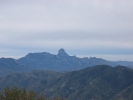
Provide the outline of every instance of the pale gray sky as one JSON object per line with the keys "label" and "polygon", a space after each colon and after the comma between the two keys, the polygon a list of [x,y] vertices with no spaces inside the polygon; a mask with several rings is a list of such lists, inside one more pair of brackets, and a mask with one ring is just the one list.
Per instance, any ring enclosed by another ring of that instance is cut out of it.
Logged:
{"label": "pale gray sky", "polygon": [[126,60],[133,61],[133,0],[0,0],[0,57],[13,57],[18,58],[24,56],[30,52],[48,52],[56,54],[60,48],[64,48],[68,54],[72,55],[85,56],[92,56],[101,57],[108,60]]}

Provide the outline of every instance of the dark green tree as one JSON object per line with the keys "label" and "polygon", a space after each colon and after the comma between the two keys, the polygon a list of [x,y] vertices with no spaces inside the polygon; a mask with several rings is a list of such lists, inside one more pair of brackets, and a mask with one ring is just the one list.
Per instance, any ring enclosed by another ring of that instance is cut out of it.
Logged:
{"label": "dark green tree", "polygon": [[38,95],[34,92],[32,91],[27,91],[25,88],[21,89],[20,89],[16,87],[14,87],[11,89],[8,87],[7,87],[2,91],[0,93],[0,100],[64,100],[66,99],[61,99],[57,94],[53,99],[45,98],[42,94]]}

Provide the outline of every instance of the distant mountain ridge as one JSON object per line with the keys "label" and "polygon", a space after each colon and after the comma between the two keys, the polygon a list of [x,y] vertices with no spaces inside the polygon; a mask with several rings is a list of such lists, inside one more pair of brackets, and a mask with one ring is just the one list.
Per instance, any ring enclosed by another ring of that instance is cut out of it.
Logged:
{"label": "distant mountain ridge", "polygon": [[4,76],[11,73],[18,72],[26,72],[30,70],[28,67],[22,64],[16,60],[12,58],[0,58],[0,77]]}
{"label": "distant mountain ridge", "polygon": [[79,58],[75,56],[70,56],[66,53],[64,49],[60,49],[58,52],[58,54],[56,55],[51,54],[46,52],[38,53],[30,53],[24,57],[23,57],[17,60],[20,62],[25,65],[29,66],[34,69],[48,70],[61,71],[67,70],[69,71],[82,69],[87,67],[91,67],[97,65],[104,65],[102,64],[113,66],[122,65],[130,67],[133,67],[133,62],[121,61],[116,62],[112,61],[108,61],[101,58],[92,57],[88,58],[87,57],[83,58]]}
{"label": "distant mountain ridge", "polygon": [[133,68],[133,62],[123,61],[115,61],[117,62],[112,61],[108,61],[101,58],[92,57],[88,58],[87,57],[81,58],[79,58],[75,56],[70,56],[66,53],[64,49],[60,49],[58,52],[58,54],[56,55],[45,52],[39,53],[30,53],[26,55],[26,56],[19,59],[7,58],[0,58],[0,77],[14,72],[24,72],[31,71],[36,69],[39,70],[45,70],[62,71],[70,71],[79,70],[87,67],[91,67],[97,65],[107,65],[114,66],[121,65]]}

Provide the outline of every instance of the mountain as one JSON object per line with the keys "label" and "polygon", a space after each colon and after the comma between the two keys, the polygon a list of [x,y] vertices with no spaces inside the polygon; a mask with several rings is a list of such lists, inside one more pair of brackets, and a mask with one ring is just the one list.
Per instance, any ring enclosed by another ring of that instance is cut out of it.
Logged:
{"label": "mountain", "polygon": [[68,99],[69,100],[132,100],[133,98],[133,69],[128,68],[123,66],[119,66],[113,67],[106,65],[96,65],[98,66],[90,67],[81,70],[64,73],[59,72],[47,71],[38,71],[36,70],[29,73],[18,73],[9,75],[0,79],[0,89],[4,88],[5,86],[9,86],[11,87],[16,86],[21,87],[25,87],[38,93],[42,93],[44,95],[49,97],[53,97],[54,95],[58,94],[62,97],[64,97]]}
{"label": "mountain", "polygon": [[108,61],[101,58],[92,57],[88,58],[87,57],[81,58],[79,58],[75,56],[70,56],[66,53],[64,49],[60,49],[58,52],[58,54],[56,55],[45,52],[37,53],[30,53],[26,55],[26,56],[19,59],[7,58],[0,58],[0,77],[2,77],[9,74],[16,72],[25,72],[35,70],[45,70],[62,71],[70,71],[79,70],[88,67],[90,67],[98,65],[104,65],[102,64],[113,66],[113,67],[119,65],[127,66],[128,67],[133,68],[133,62],[123,61]]}
{"label": "mountain", "polygon": [[24,57],[23,57],[17,60],[27,66],[29,66],[34,69],[45,70],[52,70],[59,71],[70,70],[74,70],[81,69],[83,65],[80,59],[74,56],[70,56],[66,53],[64,49],[60,49],[57,55],[54,55],[46,52],[38,53],[30,53]]}
{"label": "mountain", "polygon": [[99,58],[94,57],[86,58],[88,57],[83,58],[79,58],[75,56],[70,56],[66,53],[64,49],[60,49],[58,52],[58,54],[56,55],[51,54],[46,52],[38,53],[30,53],[26,55],[26,56],[19,59],[18,58],[18,62],[19,62],[25,65],[30,67],[31,69],[46,70],[63,71],[67,71],[65,70],[69,71],[82,69],[88,67],[94,66],[96,65],[100,65],[104,64],[112,66],[122,65],[130,67],[133,67],[133,62],[120,61],[118,62],[109,61]]}
{"label": "mountain", "polygon": [[[41,71],[35,70],[31,72],[18,72],[10,74],[2,78],[0,78],[0,90],[4,89],[3,88],[8,86],[12,88],[12,87],[16,86],[20,88],[26,87],[27,88],[35,88],[34,85],[34,84],[38,84],[38,83],[40,84],[43,79],[43,83],[45,80],[45,83],[53,82],[55,80],[59,77],[65,73],[56,72],[52,71]],[[36,90],[38,90],[37,87]]]}
{"label": "mountain", "polygon": [[29,68],[24,65],[20,63],[16,60],[12,58],[0,58],[0,77],[5,76],[5,75],[10,74],[16,72],[21,72],[31,70]]}
{"label": "mountain", "polygon": [[[71,100],[109,100],[116,100],[112,98],[114,97],[115,98],[121,91],[128,90],[130,89],[131,93],[131,94],[127,94],[129,95],[133,98],[132,91],[131,91],[133,88],[132,89],[133,81],[133,70],[130,69],[122,66],[113,67],[105,65],[101,65],[97,66],[84,69],[79,71],[75,71],[70,73],[59,79],[58,78],[58,82],[55,82],[55,85],[50,87],[50,89],[45,90],[42,92],[46,95],[51,96],[54,94],[60,94],[60,96],[62,96]],[[121,95],[124,99],[124,95],[122,93]],[[131,100],[133,100],[132,99],[128,99]],[[115,99],[118,100],[120,99]],[[130,93],[129,91],[128,93]]]}

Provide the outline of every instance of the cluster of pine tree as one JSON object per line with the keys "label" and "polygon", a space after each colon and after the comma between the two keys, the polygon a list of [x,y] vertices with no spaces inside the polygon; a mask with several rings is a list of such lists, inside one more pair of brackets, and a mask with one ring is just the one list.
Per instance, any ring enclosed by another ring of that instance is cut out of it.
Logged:
{"label": "cluster of pine tree", "polygon": [[24,88],[22,89],[18,89],[20,88],[15,87],[11,89],[8,87],[7,87],[2,91],[0,93],[0,100],[67,100],[63,98],[58,97],[60,96],[56,96],[52,99],[48,98],[46,98],[41,94],[39,95],[32,91],[28,91]]}

